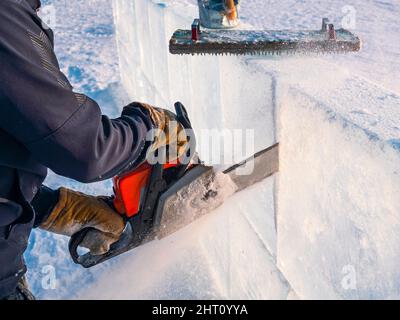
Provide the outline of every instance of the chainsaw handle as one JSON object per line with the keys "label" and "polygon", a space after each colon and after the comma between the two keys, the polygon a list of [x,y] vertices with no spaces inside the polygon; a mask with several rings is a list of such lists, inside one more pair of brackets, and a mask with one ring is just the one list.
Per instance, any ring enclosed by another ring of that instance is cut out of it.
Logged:
{"label": "chainsaw handle", "polygon": [[94,255],[89,252],[79,256],[78,250],[87,234],[91,231],[95,230],[98,231],[97,229],[91,227],[83,229],[71,236],[68,246],[71,257],[73,259],[74,263],[79,264],[85,268],[89,268],[101,263],[111,258],[129,250],[130,247],[133,246],[133,241],[134,237],[132,228],[129,222],[127,224],[124,231],[119,240],[110,246],[110,250],[106,253],[102,255]]}
{"label": "chainsaw handle", "polygon": [[184,129],[192,129],[192,127],[188,114],[187,110],[181,102],[176,102],[174,105],[177,117],[177,120],[183,125]]}
{"label": "chainsaw handle", "polygon": [[[187,163],[183,166],[181,168],[180,172],[177,173],[177,177],[179,178],[183,176],[189,166],[191,161],[195,155],[194,151],[196,150],[197,144],[196,137],[194,134],[191,122],[187,111],[183,104],[180,102],[176,102],[174,105],[177,117],[177,119],[182,125],[186,131],[189,144],[189,146],[187,152],[187,156],[189,157]],[[189,130],[192,133],[188,133]]]}
{"label": "chainsaw handle", "polygon": [[78,254],[78,248],[90,230],[96,230],[93,228],[85,228],[72,235],[71,237],[68,245],[70,254],[73,260],[76,264],[81,264],[81,257],[83,257]]}

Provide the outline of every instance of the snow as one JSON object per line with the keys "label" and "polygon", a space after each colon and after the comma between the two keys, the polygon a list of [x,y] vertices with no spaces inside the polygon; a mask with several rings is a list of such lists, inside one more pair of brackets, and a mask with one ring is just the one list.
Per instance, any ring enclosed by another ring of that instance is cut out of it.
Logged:
{"label": "snow", "polygon": [[[174,29],[189,26],[197,12],[194,0],[114,0],[112,4],[107,0],[74,1],[50,0],[45,2],[57,8],[56,48],[62,67],[76,88],[96,99],[108,115],[117,116],[123,105],[133,100],[145,101],[161,107],[171,107],[174,101],[180,100],[187,106],[200,140],[200,154],[210,164],[212,151],[204,131],[208,129],[226,130],[251,129],[256,139],[254,145],[243,150],[229,147],[224,151],[242,157],[280,141],[280,173],[232,197],[223,206],[191,225],[160,241],[155,241],[93,269],[85,270],[72,264],[67,251],[68,239],[34,230],[26,255],[29,280],[38,298],[143,299],[235,298],[239,299],[356,298],[400,298],[398,263],[399,259],[400,209],[397,199],[400,190],[399,175],[400,129],[399,26],[397,22],[400,11],[399,1],[293,1],[242,1],[241,16],[245,29],[300,29],[319,28],[322,17],[328,17],[338,26],[346,25],[363,39],[363,50],[358,54],[332,57],[201,57],[173,56],[168,53],[167,42]],[[47,182],[51,187],[66,186],[93,194],[110,194],[111,182],[83,185],[50,173]],[[48,266],[55,268],[57,282],[55,289],[46,289],[43,284]]]}

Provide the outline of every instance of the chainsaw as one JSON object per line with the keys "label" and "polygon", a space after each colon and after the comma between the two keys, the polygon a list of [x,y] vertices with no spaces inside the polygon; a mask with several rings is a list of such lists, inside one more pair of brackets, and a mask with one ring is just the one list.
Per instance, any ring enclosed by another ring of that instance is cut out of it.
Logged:
{"label": "chainsaw", "polygon": [[[114,191],[113,204],[115,208],[124,218],[126,226],[119,240],[111,246],[109,251],[102,255],[93,255],[89,252],[80,255],[78,250],[87,233],[94,228],[85,228],[71,237],[69,244],[69,251],[74,262],[86,268],[92,267],[153,240],[163,238],[182,228],[221,205],[229,196],[254,184],[276,173],[279,168],[278,144],[263,150],[251,157],[223,171],[219,171],[202,163],[195,152],[196,142],[194,135],[188,136],[190,147],[188,155],[193,154],[185,163],[150,164],[146,162],[135,169],[113,178]],[[183,105],[178,102],[175,106],[176,114],[179,122],[187,129],[192,129],[188,114]]]}

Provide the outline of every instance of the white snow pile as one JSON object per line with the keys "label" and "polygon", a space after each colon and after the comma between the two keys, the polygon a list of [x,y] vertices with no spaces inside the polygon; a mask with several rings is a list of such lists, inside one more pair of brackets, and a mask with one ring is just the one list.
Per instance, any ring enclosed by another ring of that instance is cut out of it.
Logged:
{"label": "white snow pile", "polygon": [[[195,0],[114,0],[74,1],[50,0],[46,3],[57,8],[56,47],[64,70],[78,89],[98,100],[106,114],[116,116],[124,104],[133,100],[145,101],[161,107],[171,107],[178,99],[187,106],[200,140],[200,156],[208,160],[213,151],[203,133],[210,128],[216,134],[223,132],[250,132],[256,138],[249,148],[235,149],[233,142],[224,151],[240,158],[280,142],[280,173],[233,196],[215,211],[165,239],[149,243],[109,262],[87,271],[72,264],[66,248],[67,239],[38,231],[34,232],[26,255],[30,282],[39,298],[145,299],[234,298],[240,299],[335,298],[400,298],[400,272],[397,267],[400,257],[400,205],[397,199],[400,192],[400,96],[399,63],[400,53],[398,16],[400,11],[397,1],[330,1],[242,1],[241,15],[246,28],[263,29],[302,29],[319,28],[322,17],[328,17],[338,26],[348,27],[362,38],[364,47],[361,53],[331,57],[255,57],[173,56],[168,53],[168,40],[175,28],[189,27],[197,12]],[[112,190],[110,181],[93,185],[83,185],[51,174],[46,182],[52,187],[64,185],[95,194],[109,194]]]}

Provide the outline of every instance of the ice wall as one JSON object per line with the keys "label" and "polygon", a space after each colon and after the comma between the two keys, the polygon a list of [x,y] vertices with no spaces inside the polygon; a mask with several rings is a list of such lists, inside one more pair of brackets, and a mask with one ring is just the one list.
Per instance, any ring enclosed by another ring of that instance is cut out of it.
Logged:
{"label": "ice wall", "polygon": [[[123,83],[132,100],[141,100],[164,107],[171,107],[176,100],[182,101],[188,108],[197,132],[206,129],[254,129],[256,151],[277,142],[281,144],[280,173],[271,179],[270,188],[255,186],[244,198],[225,205],[221,210],[239,213],[233,224],[223,221],[209,225],[209,234],[202,239],[204,256],[212,270],[213,278],[226,297],[249,298],[284,297],[291,289],[299,298],[400,298],[399,272],[396,267],[400,259],[400,205],[398,201],[400,162],[399,96],[330,62],[315,58],[270,58],[173,56],[168,53],[168,40],[175,28],[188,28],[198,12],[195,7],[182,1],[113,0],[121,71]],[[201,147],[202,157],[207,158],[208,147]],[[266,274],[279,274],[278,278],[270,278]],[[230,235],[226,236],[227,227]]]}
{"label": "ice wall", "polygon": [[328,298],[365,299],[400,298],[400,292],[398,263],[400,259],[400,206],[398,195],[400,191],[400,155],[399,150],[400,96],[335,65],[320,61],[296,61],[272,61],[259,64],[269,70],[276,70],[281,87],[278,107],[279,119],[280,163],[281,167],[279,179],[277,212],[278,238],[278,266],[300,297],[315,298],[324,297]]}
{"label": "ice wall", "polygon": [[[263,70],[249,67],[246,60],[228,57],[190,56],[173,56],[168,53],[168,41],[174,30],[191,24],[191,17],[196,16],[197,12],[194,6],[174,1],[140,1],[123,0],[114,2],[115,16],[122,80],[132,99],[152,103],[156,105],[171,108],[176,100],[181,100],[190,110],[193,126],[200,131],[204,129],[253,129],[258,137],[263,137],[256,141],[255,150],[274,144],[276,140],[274,126],[274,109],[271,105],[274,83],[273,77],[268,77]],[[252,97],[250,106],[248,96]],[[247,152],[250,156],[252,150]]]}
{"label": "ice wall", "polygon": [[[271,76],[268,80],[264,72],[249,67],[246,61],[232,58],[171,56],[168,52],[168,38],[176,28],[192,23],[189,17],[197,14],[192,6],[174,2],[163,2],[119,0],[113,2],[122,81],[131,99],[148,102],[161,107],[171,108],[176,100],[181,100],[186,106],[198,135],[200,157],[209,163],[211,150],[205,131],[211,128],[217,135],[226,131],[251,129],[259,138],[255,144],[238,150],[231,145],[225,147],[236,156],[225,160],[223,166],[229,166],[235,160],[241,160],[259,150],[275,143],[274,110],[271,104],[274,82]],[[139,283],[138,295],[128,289],[124,290],[127,284],[136,282],[125,275],[121,277],[119,294],[110,296],[111,290],[104,290],[106,298],[133,298],[143,296],[154,298],[203,298],[208,297],[254,299],[285,299],[292,290],[276,266],[276,229],[274,211],[274,193],[275,177],[271,178],[236,196],[199,224],[189,227],[192,234],[189,240],[185,230],[160,243],[145,247],[154,256],[165,256],[165,252],[170,252],[170,258],[150,261],[159,265],[163,276],[149,281],[150,276],[140,266],[146,263],[148,255],[141,248],[134,254],[144,258],[141,262],[131,256],[124,270],[140,268],[140,278],[147,279]],[[107,287],[117,280],[113,276],[112,280],[103,279],[95,287]],[[93,297],[91,292],[100,292],[94,288],[82,297]],[[248,105],[248,95],[253,96],[252,105]],[[254,261],[250,266],[247,261]]]}

